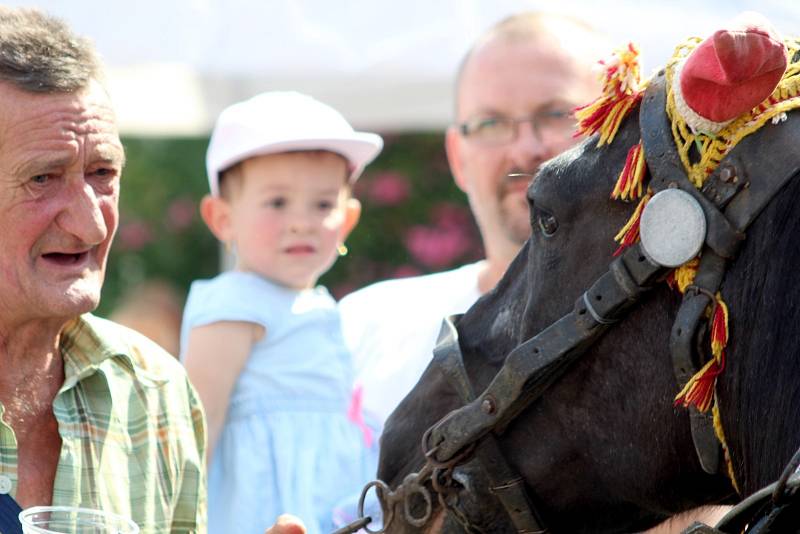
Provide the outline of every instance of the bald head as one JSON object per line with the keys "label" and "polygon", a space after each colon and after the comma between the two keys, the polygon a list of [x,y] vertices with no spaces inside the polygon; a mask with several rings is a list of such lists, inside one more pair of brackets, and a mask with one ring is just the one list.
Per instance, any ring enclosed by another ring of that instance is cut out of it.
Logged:
{"label": "bald head", "polygon": [[[598,60],[610,53],[611,47],[604,35],[582,21],[569,16],[537,12],[524,12],[507,17],[494,25],[475,42],[462,61],[456,76],[456,114],[460,117],[461,103],[461,96],[465,82],[470,83],[481,75],[483,65],[487,59],[491,62],[500,54],[514,50],[527,49],[531,51],[528,56],[536,55],[543,60],[542,64],[559,64],[567,69],[574,78],[574,84],[579,85],[582,93],[587,87],[592,97],[598,88],[593,68]],[[546,77],[543,72],[539,76]]]}

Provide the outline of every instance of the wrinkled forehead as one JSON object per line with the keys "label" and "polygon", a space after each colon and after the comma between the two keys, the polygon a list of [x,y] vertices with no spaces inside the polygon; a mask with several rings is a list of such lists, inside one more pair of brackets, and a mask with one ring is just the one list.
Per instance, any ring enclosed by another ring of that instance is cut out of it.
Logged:
{"label": "wrinkled forehead", "polygon": [[7,83],[0,83],[0,147],[7,149],[16,147],[27,152],[70,151],[91,149],[105,159],[122,161],[124,157],[115,115],[108,94],[99,83],[95,82],[75,93],[33,93],[19,89]]}

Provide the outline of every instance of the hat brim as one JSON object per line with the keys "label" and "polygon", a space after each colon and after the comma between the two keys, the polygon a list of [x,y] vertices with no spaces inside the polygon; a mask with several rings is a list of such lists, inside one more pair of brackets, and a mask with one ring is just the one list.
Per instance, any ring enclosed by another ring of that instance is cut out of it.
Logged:
{"label": "hat brim", "polygon": [[326,150],[339,154],[349,162],[349,180],[351,184],[356,181],[366,165],[376,157],[383,147],[383,140],[379,135],[367,132],[353,132],[351,137],[326,138],[322,137],[306,138],[300,138],[265,144],[261,144],[240,152],[235,156],[215,162],[213,173],[209,175],[209,179],[215,182],[209,184],[213,195],[218,195],[219,174],[234,165],[251,157],[285,152],[320,150]]}

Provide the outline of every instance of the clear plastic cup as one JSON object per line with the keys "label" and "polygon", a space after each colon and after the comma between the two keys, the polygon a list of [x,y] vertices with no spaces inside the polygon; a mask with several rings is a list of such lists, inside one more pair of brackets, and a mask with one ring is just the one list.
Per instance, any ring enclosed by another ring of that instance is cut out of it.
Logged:
{"label": "clear plastic cup", "polygon": [[19,515],[19,519],[22,525],[23,534],[139,534],[139,528],[134,522],[126,517],[98,510],[65,506],[37,506],[23,510]]}

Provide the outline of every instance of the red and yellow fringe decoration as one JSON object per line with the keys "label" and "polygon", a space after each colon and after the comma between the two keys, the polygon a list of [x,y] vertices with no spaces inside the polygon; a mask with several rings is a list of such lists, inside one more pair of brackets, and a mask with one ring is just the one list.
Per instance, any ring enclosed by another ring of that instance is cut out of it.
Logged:
{"label": "red and yellow fringe decoration", "polygon": [[713,427],[717,438],[721,444],[722,448],[728,476],[734,489],[738,495],[742,495],[736,478],[732,460],[722,424],[721,415],[718,402],[715,400],[712,410],[713,418]]}
{"label": "red and yellow fringe decoration", "polygon": [[597,147],[601,146],[612,142],[622,122],[627,115],[641,100],[643,93],[643,88],[640,83],[639,48],[630,42],[627,47],[615,50],[610,60],[599,62],[606,68],[600,77],[603,82],[603,88],[601,96],[589,104],[576,108],[575,116],[578,121],[577,135],[583,134],[591,135],[599,131],[601,135]]}
{"label": "red and yellow fringe decoration", "polygon": [[629,201],[641,198],[643,190],[643,185],[644,179],[647,173],[647,168],[642,145],[641,141],[630,149],[627,155],[625,164],[619,176],[611,195],[611,199]]}
{"label": "red and yellow fringe decoration", "polygon": [[641,216],[645,206],[652,196],[652,190],[648,189],[646,193],[641,199],[637,207],[631,217],[614,238],[620,245],[613,255],[618,256],[628,247],[635,243],[639,240],[639,231]]}
{"label": "red and yellow fringe decoration", "polygon": [[671,271],[666,280],[667,284],[674,290],[678,290],[681,294],[685,293],[687,287],[693,283],[696,274],[699,267],[699,257],[696,257]]}
{"label": "red and yellow fringe decoration", "polygon": [[716,378],[725,369],[725,351],[728,341],[728,309],[720,294],[717,292],[715,305],[712,311],[711,339],[712,359],[690,379],[675,399],[675,405],[686,407],[693,405],[701,412],[705,412],[711,407],[714,397]]}

